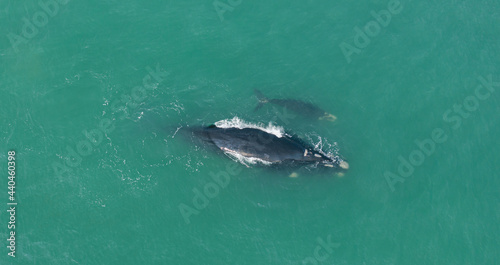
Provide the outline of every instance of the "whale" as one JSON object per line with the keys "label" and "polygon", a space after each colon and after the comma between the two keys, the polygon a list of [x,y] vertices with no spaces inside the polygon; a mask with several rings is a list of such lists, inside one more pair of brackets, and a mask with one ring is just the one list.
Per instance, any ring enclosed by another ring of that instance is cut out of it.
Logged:
{"label": "whale", "polygon": [[219,127],[215,125],[199,128],[192,130],[193,134],[198,138],[226,154],[235,155],[250,159],[256,159],[266,165],[295,166],[311,165],[334,168],[341,170],[346,170],[350,167],[347,162],[338,157],[331,157],[320,150],[316,150],[298,137],[285,134],[280,137],[272,133],[256,128]]}
{"label": "whale", "polygon": [[262,92],[257,89],[254,89],[254,93],[259,101],[259,103],[253,111],[258,111],[263,106],[267,103],[275,104],[276,105],[281,106],[307,118],[311,118],[315,119],[331,121],[331,122],[336,121],[337,117],[327,112],[313,104],[299,100],[295,99],[270,99],[265,96]]}

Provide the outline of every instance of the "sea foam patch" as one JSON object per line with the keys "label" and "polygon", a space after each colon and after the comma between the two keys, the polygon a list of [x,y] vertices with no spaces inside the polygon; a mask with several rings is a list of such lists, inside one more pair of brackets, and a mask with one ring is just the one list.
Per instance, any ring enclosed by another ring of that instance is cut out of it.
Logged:
{"label": "sea foam patch", "polygon": [[241,129],[246,128],[252,128],[261,130],[274,135],[280,138],[287,134],[285,132],[283,128],[284,127],[277,126],[272,124],[270,121],[266,127],[265,125],[260,123],[256,124],[251,123],[243,120],[236,116],[231,119],[227,119],[219,121],[216,122],[215,125],[220,128],[237,128]]}

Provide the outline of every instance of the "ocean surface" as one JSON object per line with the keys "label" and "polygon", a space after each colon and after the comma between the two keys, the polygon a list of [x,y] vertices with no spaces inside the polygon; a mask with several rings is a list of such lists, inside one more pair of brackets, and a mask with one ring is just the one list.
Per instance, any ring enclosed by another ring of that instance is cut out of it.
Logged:
{"label": "ocean surface", "polygon": [[[195,1],[69,1],[59,0],[23,1],[0,0],[0,175],[0,264],[353,264],[500,264],[500,154],[498,137],[500,130],[500,1],[430,1],[382,0],[360,1],[259,1],[237,0]],[[243,163],[181,135],[184,129],[217,123],[235,126],[252,126],[296,135],[312,146],[349,162],[350,168],[342,177],[329,170],[299,169],[294,179],[288,170]],[[307,118],[276,105],[266,104],[256,111],[255,88],[271,99],[295,99],[311,103],[338,117],[335,122]],[[15,151],[15,184],[9,186],[8,151]],[[13,217],[15,228],[8,228]]]}

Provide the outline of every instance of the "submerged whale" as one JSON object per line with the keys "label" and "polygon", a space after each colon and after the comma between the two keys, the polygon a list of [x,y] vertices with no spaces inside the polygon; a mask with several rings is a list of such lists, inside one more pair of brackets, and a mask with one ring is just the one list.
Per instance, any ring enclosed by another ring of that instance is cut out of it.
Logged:
{"label": "submerged whale", "polygon": [[238,128],[234,127],[226,128],[221,128],[211,124],[210,126],[193,130],[193,134],[208,143],[228,154],[239,156],[250,159],[255,159],[265,164],[292,166],[309,165],[317,165],[341,169],[345,170],[349,168],[348,163],[337,157],[330,157],[322,152],[314,150],[315,149],[298,138],[284,134],[280,137],[276,135],[257,128]]}
{"label": "submerged whale", "polygon": [[336,117],[333,115],[310,103],[305,102],[300,100],[292,99],[270,99],[266,97],[259,90],[253,89],[259,101],[259,103],[255,110],[256,111],[261,108],[264,104],[269,103],[275,104],[286,108],[296,113],[309,118],[332,121],[332,122],[336,120]]}

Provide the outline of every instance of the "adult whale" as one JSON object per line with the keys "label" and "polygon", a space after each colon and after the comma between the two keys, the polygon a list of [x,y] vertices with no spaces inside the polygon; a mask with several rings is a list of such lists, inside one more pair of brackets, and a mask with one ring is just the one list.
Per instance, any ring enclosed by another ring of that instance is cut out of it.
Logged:
{"label": "adult whale", "polygon": [[270,99],[265,96],[258,90],[254,88],[254,92],[258,99],[259,103],[255,110],[256,111],[261,108],[264,104],[269,103],[275,104],[286,108],[296,113],[306,117],[311,118],[322,120],[332,121],[332,122],[336,120],[336,116],[333,115],[310,103],[299,100],[293,99]]}
{"label": "adult whale", "polygon": [[349,166],[347,162],[337,157],[331,157],[325,154],[321,151],[317,151],[298,138],[284,134],[280,137],[276,135],[257,128],[239,128],[235,127],[223,128],[211,125],[207,127],[192,129],[193,134],[208,143],[228,154],[237,155],[250,159],[255,159],[266,164],[293,166],[308,165],[313,164],[326,167],[337,168],[341,170],[346,170]]}

